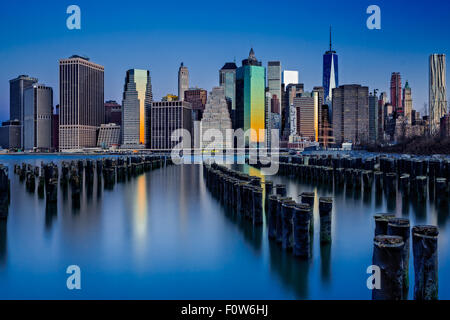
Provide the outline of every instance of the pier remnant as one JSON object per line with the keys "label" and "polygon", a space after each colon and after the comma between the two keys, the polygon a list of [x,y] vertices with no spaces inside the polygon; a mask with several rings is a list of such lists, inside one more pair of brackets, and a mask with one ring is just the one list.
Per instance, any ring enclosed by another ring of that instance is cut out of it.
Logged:
{"label": "pier remnant", "polygon": [[414,267],[415,276],[414,297],[415,300],[438,300],[438,236],[439,232],[437,227],[424,225],[425,226],[416,226],[412,228],[413,247]]}
{"label": "pier remnant", "polygon": [[332,198],[328,197],[321,197],[319,200],[319,204],[320,226],[320,240],[321,244],[326,244],[331,243],[332,239],[331,237],[332,217],[332,208],[333,202]]}
{"label": "pier remnant", "polygon": [[403,299],[403,280],[404,270],[403,251],[404,243],[402,237],[398,236],[383,235],[375,236],[374,243],[373,260],[372,264],[380,268],[380,287],[372,289],[372,300],[399,300]]}

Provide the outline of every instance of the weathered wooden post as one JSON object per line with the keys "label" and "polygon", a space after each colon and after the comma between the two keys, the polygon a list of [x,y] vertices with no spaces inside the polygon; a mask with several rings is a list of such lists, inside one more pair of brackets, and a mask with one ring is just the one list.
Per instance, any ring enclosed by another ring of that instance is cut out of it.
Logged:
{"label": "weathered wooden post", "polygon": [[314,234],[314,208],[315,194],[312,192],[304,192],[300,195],[301,197],[301,202],[310,206],[311,210],[311,221],[309,226],[310,228],[310,233]]}
{"label": "weathered wooden post", "polygon": [[28,192],[33,193],[34,193],[36,188],[35,177],[34,172],[30,171],[26,173],[26,188]]}
{"label": "weathered wooden post", "polygon": [[43,198],[45,193],[45,179],[41,174],[38,179],[38,196],[39,198]]}
{"label": "weathered wooden post", "polygon": [[332,208],[333,202],[332,198],[326,197],[321,197],[319,200],[320,227],[320,243],[325,244],[330,243],[332,240],[331,234],[332,220]]}
{"label": "weathered wooden post", "polygon": [[409,268],[410,246],[410,223],[408,219],[396,218],[391,218],[388,223],[387,234],[389,235],[402,237],[404,244],[402,255],[403,255],[404,266],[403,271],[404,271],[403,278],[403,284],[404,296],[406,297],[408,292],[409,284]]}
{"label": "weathered wooden post", "polygon": [[268,203],[270,195],[272,195],[273,191],[273,182],[271,181],[265,181],[265,192],[264,203],[265,211],[267,214],[268,208]]}
{"label": "weathered wooden post", "polygon": [[293,210],[295,205],[295,201],[285,201],[282,205],[281,217],[282,219],[282,249],[287,251],[292,249],[292,245],[293,241],[292,237],[293,227],[292,221],[293,215]]}
{"label": "weathered wooden post", "polygon": [[424,201],[427,197],[427,177],[425,176],[417,176],[416,178],[417,194],[417,198],[422,201]]}
{"label": "weathered wooden post", "polygon": [[48,184],[46,188],[46,202],[49,203],[57,203],[58,180],[55,178],[51,178],[48,182]]}
{"label": "weathered wooden post", "polygon": [[7,219],[9,211],[10,197],[10,183],[8,175],[8,168],[2,165],[0,165],[0,220],[5,219]]}
{"label": "weathered wooden post", "polygon": [[373,260],[372,264],[380,269],[380,288],[376,288],[372,289],[372,300],[399,300],[403,299],[403,282],[404,268],[403,253],[404,243],[402,237],[398,236],[380,235],[375,237],[374,242]]}
{"label": "weathered wooden post", "polygon": [[277,243],[282,243],[283,232],[282,225],[283,224],[282,219],[282,205],[286,202],[293,202],[292,198],[288,197],[279,197],[278,200],[277,204],[276,217],[276,239]]}
{"label": "weathered wooden post", "polygon": [[414,267],[415,276],[414,299],[417,300],[438,300],[438,236],[439,232],[437,227],[433,226],[416,226],[412,228],[413,247]]}
{"label": "weathered wooden post", "polygon": [[378,214],[374,215],[375,225],[375,236],[382,235],[387,235],[388,225],[390,219],[395,218],[395,214],[380,213],[382,214]]}
{"label": "weathered wooden post", "polygon": [[400,187],[404,194],[409,194],[410,188],[410,175],[405,173],[400,176]]}
{"label": "weathered wooden post", "polygon": [[268,225],[268,235],[269,239],[276,239],[277,233],[277,227],[276,229],[277,223],[277,208],[279,195],[270,195],[268,201],[268,213],[267,217]]}
{"label": "weathered wooden post", "polygon": [[307,204],[296,204],[294,207],[293,221],[293,225],[294,245],[293,252],[294,256],[304,258],[310,258],[311,254],[309,225],[311,220],[311,207]]}
{"label": "weathered wooden post", "polygon": [[377,192],[378,192],[382,190],[382,182],[383,172],[377,171],[374,173],[375,187]]}
{"label": "weathered wooden post", "polygon": [[281,197],[286,197],[287,193],[286,186],[282,184],[278,184],[275,186],[276,192],[276,194],[280,196]]}
{"label": "weathered wooden post", "polygon": [[263,222],[263,210],[262,206],[263,198],[263,192],[262,188],[255,187],[252,191],[253,195],[253,212],[252,217],[253,225],[261,225]]}

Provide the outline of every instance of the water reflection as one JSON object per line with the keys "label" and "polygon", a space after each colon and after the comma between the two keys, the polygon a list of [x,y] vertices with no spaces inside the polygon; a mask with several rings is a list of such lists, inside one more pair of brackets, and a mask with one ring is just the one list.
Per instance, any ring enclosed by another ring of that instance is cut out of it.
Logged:
{"label": "water reflection", "polygon": [[133,229],[134,239],[136,244],[139,249],[145,247],[147,231],[147,189],[146,176],[142,175],[137,178],[136,192],[134,202],[135,204],[133,212]]}
{"label": "water reflection", "polygon": [[[257,297],[270,299],[287,298],[310,299],[370,299],[370,294],[365,288],[366,268],[372,257],[373,213],[388,211],[388,195],[372,187],[371,191],[361,189],[359,198],[355,187],[347,188],[343,185],[316,182],[305,183],[294,177],[266,177],[275,184],[282,183],[287,186],[288,195],[299,201],[299,193],[313,191],[315,195],[315,235],[311,242],[312,258],[308,260],[297,259],[274,242],[268,240],[266,225],[256,227],[229,208],[221,207],[205,188],[202,169],[200,165],[187,165],[182,167],[172,167],[130,178],[115,184],[112,190],[103,190],[102,176],[94,174],[92,183],[87,183],[89,178],[85,175],[82,186],[79,209],[72,211],[72,189],[68,186],[60,185],[57,207],[45,206],[45,200],[26,193],[24,184],[20,184],[18,177],[12,177],[13,200],[8,226],[0,221],[0,275],[8,280],[0,288],[0,298],[10,297],[16,286],[23,281],[24,271],[37,270],[43,274],[64,269],[62,264],[79,261],[101,276],[90,279],[94,286],[82,293],[84,298],[121,298],[125,291],[130,298],[168,298],[232,298],[236,288],[240,286],[247,290],[243,298]],[[409,196],[399,191],[389,207],[399,215],[411,218],[411,224],[437,222],[441,228],[440,257],[441,299],[450,297],[447,245],[449,210],[448,201],[438,200],[435,193],[432,201],[420,200],[411,192]],[[332,244],[324,246],[319,243],[319,228],[318,199],[323,196],[332,196],[334,200],[332,222]],[[62,291],[46,289],[43,297],[66,297]],[[242,170],[252,175],[264,178],[257,169],[241,166]],[[236,278],[234,272],[253,275],[248,279]],[[114,278],[114,290],[106,284]],[[42,239],[43,230],[52,236]],[[11,266],[25,266],[20,270]],[[22,297],[17,289],[15,297]],[[28,248],[25,255],[23,248]]]}
{"label": "water reflection", "polygon": [[0,220],[0,267],[6,264],[7,252],[7,222],[3,220]]}

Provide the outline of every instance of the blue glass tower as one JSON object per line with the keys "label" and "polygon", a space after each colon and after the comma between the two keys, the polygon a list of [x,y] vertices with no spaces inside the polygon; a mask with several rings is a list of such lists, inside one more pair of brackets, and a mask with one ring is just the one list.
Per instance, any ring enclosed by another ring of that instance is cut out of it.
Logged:
{"label": "blue glass tower", "polygon": [[329,51],[325,52],[323,56],[323,78],[324,96],[324,100],[327,104],[331,104],[332,98],[332,89],[333,89],[339,86],[338,69],[338,56],[335,51],[332,50],[332,46],[331,27],[330,28],[330,46]]}

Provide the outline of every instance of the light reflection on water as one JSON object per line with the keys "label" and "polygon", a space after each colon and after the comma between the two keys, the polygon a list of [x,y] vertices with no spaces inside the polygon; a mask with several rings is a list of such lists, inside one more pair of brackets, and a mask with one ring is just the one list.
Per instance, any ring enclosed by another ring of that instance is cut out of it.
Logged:
{"label": "light reflection on water", "polygon": [[[83,184],[80,208],[73,208],[69,189],[63,190],[60,186],[57,210],[46,210],[45,201],[25,191],[25,187],[11,172],[12,200],[8,222],[0,224],[0,298],[78,298],[193,299],[371,299],[371,294],[366,287],[366,269],[372,259],[373,214],[385,211],[395,212],[399,216],[409,217],[413,223],[438,223],[441,230],[439,241],[440,299],[450,298],[450,258],[448,252],[448,206],[437,209],[434,201],[420,202],[412,195],[407,198],[398,193],[393,198],[374,191],[369,193],[345,188],[335,190],[329,185],[311,186],[286,177],[260,177],[278,183],[286,183],[289,196],[298,201],[301,192],[312,191],[316,194],[315,225],[319,226],[318,196],[334,196],[332,233],[334,242],[328,246],[320,246],[317,226],[313,244],[313,257],[307,261],[299,260],[280,250],[279,246],[267,239],[267,229],[255,227],[218,203],[205,187],[202,170],[197,164],[159,169],[116,185],[112,191],[103,189],[101,180],[95,175],[92,189]],[[82,268],[82,290],[78,292],[67,291],[65,267],[76,263]],[[243,171],[255,176],[262,176],[254,167],[240,166]],[[24,161],[22,157],[5,157],[0,162]],[[35,165],[40,164],[41,158],[26,158]]]}

